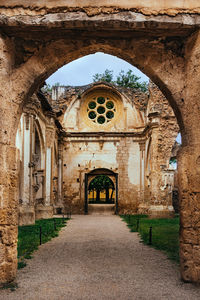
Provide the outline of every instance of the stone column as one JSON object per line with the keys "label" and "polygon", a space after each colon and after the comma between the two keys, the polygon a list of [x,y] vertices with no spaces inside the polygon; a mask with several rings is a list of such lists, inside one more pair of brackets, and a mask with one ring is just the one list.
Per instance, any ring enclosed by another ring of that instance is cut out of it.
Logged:
{"label": "stone column", "polygon": [[140,151],[140,203],[138,207],[138,213],[142,214],[147,212],[148,208],[148,206],[145,202],[144,196],[144,192],[145,186],[144,187],[145,180],[144,182],[145,172],[145,141],[141,141],[140,143],[139,141]]}
{"label": "stone column", "polygon": [[22,178],[20,178],[21,182],[20,186],[21,188],[21,196],[19,210],[19,225],[21,225],[34,224],[35,220],[35,211],[34,206],[32,202],[32,166],[33,168],[32,161],[32,124],[33,126],[32,121],[33,122],[31,114],[30,115],[28,112],[23,115],[23,154],[22,152],[23,158],[23,163]]}
{"label": "stone column", "polygon": [[128,123],[127,118],[128,120],[127,111],[127,107],[124,107],[124,114],[125,118],[124,123],[124,130],[127,130],[128,128],[128,124],[127,126]]}
{"label": "stone column", "polygon": [[46,190],[45,205],[49,206],[51,202],[51,180],[52,164],[51,166],[52,151],[51,147],[47,147],[46,152],[46,173],[45,177],[46,181]]}
{"label": "stone column", "polygon": [[30,202],[30,195],[29,191],[30,181],[30,169],[31,165],[30,164],[31,142],[30,122],[30,116],[27,112],[23,117],[23,183],[22,198],[22,202],[24,205],[28,205]]}
{"label": "stone column", "polygon": [[58,203],[63,206],[63,193],[62,188],[63,184],[62,186],[63,180],[63,145],[61,141],[59,141],[58,150]]}
{"label": "stone column", "polygon": [[200,139],[199,144],[187,146],[182,148],[179,152],[178,157],[178,178],[180,201],[180,251],[181,273],[182,277],[184,281],[200,282]]}
{"label": "stone column", "polygon": [[76,106],[76,125],[75,126],[78,131],[79,129],[79,125],[80,111],[80,104],[77,108]]}
{"label": "stone column", "polygon": [[[17,130],[16,126],[14,126],[16,118],[16,107],[11,100],[15,95],[11,97],[10,82],[2,73],[6,72],[6,69],[4,65],[6,61],[5,55],[7,55],[6,51],[0,51],[0,59],[2,63],[0,66],[0,80],[1,84],[0,91],[0,283],[10,282],[15,278],[17,269],[17,246],[18,224],[18,187],[19,183],[18,178],[18,174],[16,158],[15,136]],[[2,46],[0,38],[0,48]],[[3,59],[1,55],[1,54],[3,54]]]}
{"label": "stone column", "polygon": [[189,282],[196,282],[200,283],[200,31],[194,33],[190,38],[188,42],[188,47],[186,47],[186,54],[187,64],[184,75],[185,83],[185,89],[182,98],[180,99],[181,105],[181,115],[183,120],[184,126],[182,129],[182,146],[178,154],[178,183],[180,199],[180,252],[181,274],[183,280]]}
{"label": "stone column", "polygon": [[170,205],[167,197],[167,199],[166,200],[166,195],[163,196],[161,192],[162,180],[162,176],[163,170],[166,166],[163,163],[162,157],[158,147],[159,129],[159,121],[160,117],[159,112],[154,111],[148,115],[151,123],[152,132],[151,137],[152,141],[151,142],[151,187],[150,185],[151,197],[150,204],[148,213],[150,217],[155,218],[166,218],[174,216],[174,211],[172,206],[172,202]]}
{"label": "stone column", "polygon": [[49,124],[46,128],[46,147],[45,166],[45,197],[44,204],[38,204],[36,210],[36,219],[49,218],[53,217],[53,207],[51,202],[52,192],[52,152],[55,134],[54,129],[54,127],[50,125]]}
{"label": "stone column", "polygon": [[[0,283],[8,282],[13,280],[15,278],[17,269],[17,253],[18,215],[17,189],[18,185],[18,181],[16,161],[16,148],[1,142],[0,145],[0,170],[1,168],[0,177]],[[3,118],[1,116],[1,122]]]}

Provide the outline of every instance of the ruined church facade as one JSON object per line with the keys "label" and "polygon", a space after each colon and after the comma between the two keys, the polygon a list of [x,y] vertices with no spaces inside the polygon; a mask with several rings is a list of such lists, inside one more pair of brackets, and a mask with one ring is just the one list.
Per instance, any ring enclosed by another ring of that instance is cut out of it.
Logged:
{"label": "ruined church facade", "polygon": [[[200,246],[199,234],[200,230],[199,218],[200,214],[200,129],[199,125],[200,65],[200,9],[198,0],[185,1],[181,0],[174,1],[170,0],[162,1],[128,0],[121,1],[115,0],[96,2],[89,0],[84,0],[78,3],[70,0],[44,1],[21,0],[17,1],[9,0],[2,0],[0,10],[1,35],[0,40],[0,79],[1,83],[0,96],[1,125],[0,130],[0,163],[1,167],[0,186],[0,200],[1,218],[0,222],[1,242],[0,276],[1,282],[7,282],[15,279],[17,266],[17,234],[19,199],[18,190],[18,174],[16,144],[16,132],[24,107],[41,83],[62,66],[76,59],[99,51],[119,57],[140,69],[144,73],[158,86],[171,105],[178,121],[182,138],[182,145],[178,155],[178,180],[180,200],[180,255],[181,277],[184,281],[195,282],[200,282],[200,262],[199,258]],[[156,197],[150,197],[154,207],[158,207],[158,201]],[[161,141],[159,141],[160,149],[162,149]]]}
{"label": "ruined church facade", "polygon": [[19,224],[32,224],[36,219],[52,217],[53,214],[70,212],[74,214],[90,213],[89,192],[89,184],[95,176],[107,174],[114,183],[114,212],[122,214],[144,213],[154,217],[171,217],[174,212],[172,205],[172,195],[174,172],[170,165],[170,159],[174,143],[179,130],[174,114],[167,101],[155,85],[150,84],[149,91],[145,93],[137,90],[117,87],[104,82],[100,82],[81,87],[53,87],[51,95],[38,92],[28,102],[21,117],[16,138],[16,144],[18,156],[19,192]]}

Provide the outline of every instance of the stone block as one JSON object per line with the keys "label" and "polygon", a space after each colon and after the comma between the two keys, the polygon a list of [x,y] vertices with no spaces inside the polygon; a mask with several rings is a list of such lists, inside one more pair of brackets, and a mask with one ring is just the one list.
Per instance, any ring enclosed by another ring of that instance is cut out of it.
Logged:
{"label": "stone block", "polygon": [[53,216],[53,208],[54,207],[50,206],[37,205],[35,211],[35,217],[36,221],[38,219],[45,219],[52,218]]}
{"label": "stone block", "polygon": [[174,210],[172,206],[155,205],[151,205],[149,208],[149,213],[148,211],[149,218],[173,218],[174,216]]}
{"label": "stone block", "polygon": [[17,268],[17,259],[15,259],[11,262],[13,263],[5,262],[1,264],[0,265],[0,282],[3,283],[10,282],[14,280],[16,276]]}
{"label": "stone block", "polygon": [[18,212],[17,210],[1,209],[0,212],[0,225],[17,225],[18,223]]}
{"label": "stone block", "polygon": [[24,225],[28,225],[35,224],[35,208],[32,206],[27,206],[23,205],[19,207],[19,224],[20,226]]}
{"label": "stone block", "polygon": [[17,168],[17,164],[16,157],[17,149],[14,147],[10,147],[12,146],[8,147],[7,148],[7,152],[6,150],[7,155],[8,169],[12,170],[16,170]]}
{"label": "stone block", "polygon": [[12,245],[18,242],[17,241],[18,230],[17,226],[4,226],[4,227],[0,229],[1,235],[1,239],[3,244],[8,245]]}
{"label": "stone block", "polygon": [[193,246],[190,244],[185,244],[181,239],[180,244],[180,257],[182,261],[190,261],[192,256],[193,250]]}
{"label": "stone block", "polygon": [[10,263],[12,263],[14,259],[14,261],[14,263],[17,257],[17,249],[16,245],[11,245],[13,246],[6,246],[5,250],[6,260]]}
{"label": "stone block", "polygon": [[191,211],[190,210],[188,211],[184,210],[186,211],[182,211],[181,209],[180,214],[180,223],[181,225],[184,224],[184,228],[188,228],[192,227],[194,223],[193,219],[193,215]]}
{"label": "stone block", "polygon": [[181,259],[181,276],[183,280],[183,281],[188,282],[194,281],[193,280],[193,275],[194,265],[192,260],[192,256],[191,259],[191,260],[186,259],[182,258]]}
{"label": "stone block", "polygon": [[0,265],[5,261],[6,257],[6,253],[5,249],[6,249],[5,245],[1,244],[0,245]]}
{"label": "stone block", "polygon": [[200,268],[200,246],[199,245],[197,246],[193,246],[193,258],[195,266]]}
{"label": "stone block", "polygon": [[144,203],[140,203],[138,206],[138,208],[137,213],[140,214],[148,214],[149,210],[149,205]]}

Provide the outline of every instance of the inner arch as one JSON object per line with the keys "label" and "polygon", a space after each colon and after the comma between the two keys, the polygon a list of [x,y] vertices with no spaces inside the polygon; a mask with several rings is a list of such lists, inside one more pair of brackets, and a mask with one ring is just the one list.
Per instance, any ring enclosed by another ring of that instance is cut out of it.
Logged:
{"label": "inner arch", "polygon": [[[26,101],[26,97],[34,92],[41,84],[45,80],[58,69],[64,65],[74,60],[83,56],[101,51],[121,58],[138,68],[152,80],[159,87],[170,103],[174,111],[181,129],[182,131],[184,129],[181,115],[176,102],[178,101],[176,97],[178,96],[180,91],[177,91],[177,87],[174,83],[174,76],[172,79],[168,68],[164,66],[165,61],[156,58],[161,50],[163,58],[167,54],[169,61],[169,56],[166,52],[163,45],[161,45],[162,49],[150,45],[148,41],[142,41],[130,40],[128,44],[121,39],[117,40],[102,39],[96,40],[92,39],[88,39],[86,44],[85,40],[75,40],[72,42],[65,40],[53,41],[48,44],[48,46],[44,46],[38,51],[36,55],[29,59],[26,64],[24,64],[23,68],[28,69],[28,81],[29,87],[25,96],[24,101]],[[144,55],[142,48],[149,49]],[[23,80],[27,80],[26,76]]]}

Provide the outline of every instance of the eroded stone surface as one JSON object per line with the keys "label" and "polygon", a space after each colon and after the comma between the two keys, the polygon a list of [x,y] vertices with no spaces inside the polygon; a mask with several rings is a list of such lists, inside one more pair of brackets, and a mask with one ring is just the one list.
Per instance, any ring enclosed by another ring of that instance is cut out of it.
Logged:
{"label": "eroded stone surface", "polygon": [[1,10],[5,13],[10,15],[15,14],[44,14],[48,12],[52,12],[54,13],[58,11],[68,12],[69,11],[79,11],[83,10],[87,12],[90,16],[102,13],[114,13],[118,12],[122,10],[128,10],[133,11],[140,12],[147,15],[161,15],[165,14],[173,16],[182,13],[199,13],[200,9],[198,0],[190,0],[190,2],[186,2],[182,0],[178,0],[175,2],[171,0],[163,1],[138,0],[134,1],[124,0],[123,2],[119,0],[105,1],[107,0],[101,1],[101,5],[99,5],[98,1],[85,0],[78,3],[77,6],[77,1],[71,0],[66,1],[62,0],[56,1],[51,1],[47,2],[43,0],[37,1],[30,1],[23,0],[19,1],[7,0],[2,0],[1,5]]}
{"label": "eroded stone surface", "polygon": [[[98,51],[102,51],[122,58],[139,68],[145,73],[156,83],[167,98],[175,113],[182,134],[183,146],[179,154],[178,173],[181,204],[181,232],[188,229],[193,240],[181,242],[181,267],[182,277],[188,281],[200,281],[199,268],[198,244],[194,244],[199,230],[198,218],[200,213],[195,199],[199,199],[200,185],[198,160],[200,145],[199,108],[200,81],[199,60],[200,42],[198,29],[199,19],[199,6],[198,1],[165,1],[165,6],[161,6],[160,2],[145,1],[143,6],[140,0],[140,7],[135,2],[132,10],[124,1],[119,13],[116,1],[114,9],[106,7],[102,4],[87,9],[87,3],[83,3],[86,9],[75,8],[76,12],[68,13],[70,4],[66,10],[62,7],[57,16],[57,10],[49,10],[40,2],[37,9],[32,2],[31,7],[24,8],[24,1],[16,7],[11,6],[15,3],[1,2],[1,22],[0,79],[1,83],[0,96],[0,110],[1,114],[0,123],[0,150],[1,182],[0,198],[1,216],[1,225],[0,230],[17,224],[17,187],[15,159],[16,155],[14,150],[16,133],[23,107],[27,100],[39,86],[41,82],[60,67],[76,58]],[[8,262],[7,256],[0,269],[2,281],[8,281],[14,278],[16,269],[16,232],[13,237],[13,263]],[[160,14],[152,19],[143,14]],[[177,17],[161,16],[162,13],[175,15]],[[131,10],[130,14],[124,13],[124,9]],[[192,251],[185,251],[185,246],[188,250],[192,247]],[[64,20],[60,17],[60,12],[63,16]],[[29,7],[29,1],[25,3]],[[56,5],[52,1],[50,5]],[[21,16],[26,14],[26,18]],[[98,14],[103,12],[107,14]]]}

